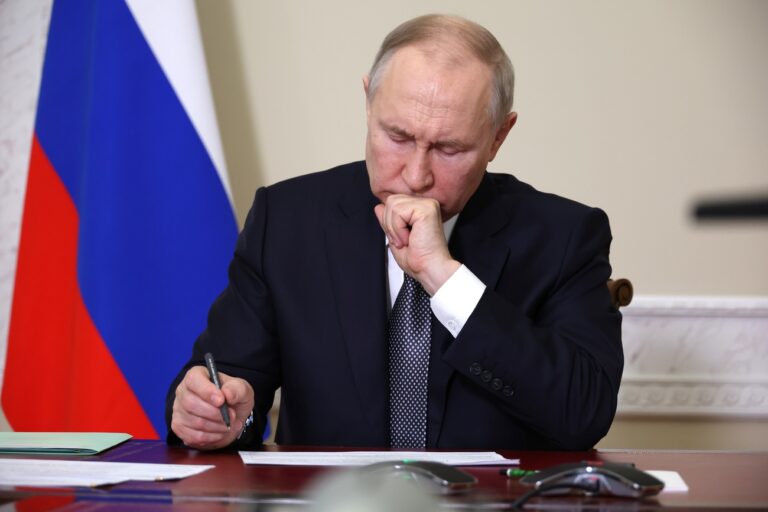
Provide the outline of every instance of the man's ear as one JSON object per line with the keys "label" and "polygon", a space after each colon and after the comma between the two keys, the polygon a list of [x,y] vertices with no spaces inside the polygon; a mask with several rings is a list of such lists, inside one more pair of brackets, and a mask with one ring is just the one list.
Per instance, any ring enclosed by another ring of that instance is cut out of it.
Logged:
{"label": "man's ear", "polygon": [[491,152],[489,162],[495,158],[496,154],[505,140],[509,132],[515,124],[517,120],[517,112],[510,112],[506,117],[504,121],[497,131],[494,137],[494,140],[491,147]]}

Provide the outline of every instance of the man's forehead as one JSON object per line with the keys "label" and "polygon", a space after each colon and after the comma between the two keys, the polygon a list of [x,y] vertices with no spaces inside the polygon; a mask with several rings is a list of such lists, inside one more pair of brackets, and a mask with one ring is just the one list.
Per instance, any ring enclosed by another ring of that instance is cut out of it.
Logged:
{"label": "man's forehead", "polygon": [[462,124],[469,122],[473,124],[482,123],[487,117],[491,91],[490,78],[483,76],[481,69],[471,65],[461,68],[446,69],[429,61],[420,60],[422,56],[405,53],[406,59],[394,61],[380,85],[380,90],[373,99],[373,107],[379,115],[384,117],[388,126],[395,126],[404,130],[411,130],[408,124],[419,120],[434,125],[439,125],[443,123],[453,124],[458,121]]}
{"label": "man's forehead", "polygon": [[486,64],[473,57],[464,60],[460,62],[438,58],[425,53],[416,47],[405,47],[396,52],[384,73],[381,88],[393,93],[416,95],[437,99],[446,98],[453,101],[454,106],[458,106],[459,101],[486,101],[490,95],[492,72]]}

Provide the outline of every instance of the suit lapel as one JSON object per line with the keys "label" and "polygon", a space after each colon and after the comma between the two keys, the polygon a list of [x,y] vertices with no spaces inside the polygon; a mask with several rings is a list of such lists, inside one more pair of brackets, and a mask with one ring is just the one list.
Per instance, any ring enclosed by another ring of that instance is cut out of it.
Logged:
{"label": "suit lapel", "polygon": [[490,176],[487,173],[478,190],[470,200],[461,214],[450,242],[451,254],[469,268],[488,288],[495,288],[509,254],[509,247],[503,237],[494,237],[497,233],[507,226],[510,221],[510,212],[507,205],[501,199]]}
{"label": "suit lapel", "polygon": [[[470,200],[461,214],[455,227],[449,245],[452,256],[462,263],[490,289],[495,288],[509,254],[509,248],[502,238],[493,237],[509,223],[509,212],[498,196],[490,176],[486,174],[477,191]],[[429,381],[430,395],[428,418],[428,446],[434,447],[439,445],[440,434],[449,384],[455,370],[442,360],[442,354],[447,351],[454,339],[444,326],[433,317],[432,334],[432,343]]]}
{"label": "suit lapel", "polygon": [[375,439],[382,436],[381,443],[386,443],[385,431],[386,419],[387,375],[386,331],[385,250],[384,236],[373,212],[373,208],[377,201],[370,191],[365,167],[361,165],[359,172],[355,172],[350,184],[342,195],[337,207],[332,207],[326,227],[326,250],[339,323],[354,380],[365,415]]}

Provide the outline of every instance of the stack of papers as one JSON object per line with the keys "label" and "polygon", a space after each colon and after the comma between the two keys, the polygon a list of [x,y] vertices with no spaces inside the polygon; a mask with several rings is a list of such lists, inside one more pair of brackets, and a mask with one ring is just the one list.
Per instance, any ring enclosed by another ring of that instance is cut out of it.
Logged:
{"label": "stack of papers", "polygon": [[86,486],[90,487],[120,483],[131,480],[149,481],[179,479],[198,474],[215,466],[209,465],[151,464],[141,463],[131,463],[32,459],[0,459],[0,486],[16,486],[49,487],[63,486],[68,487]]}
{"label": "stack of papers", "polygon": [[123,442],[131,438],[131,435],[123,433],[75,433],[53,432],[0,432],[0,453],[31,454],[94,455]]}
{"label": "stack of papers", "polygon": [[[0,486],[67,487],[111,485],[131,480],[164,480],[185,478],[205,471],[214,466],[107,462],[91,461],[49,460],[38,458],[20,459],[0,458]],[[0,432],[0,453],[43,455],[94,455],[117,445],[131,438],[131,435],[123,433],[72,433],[50,432]]]}

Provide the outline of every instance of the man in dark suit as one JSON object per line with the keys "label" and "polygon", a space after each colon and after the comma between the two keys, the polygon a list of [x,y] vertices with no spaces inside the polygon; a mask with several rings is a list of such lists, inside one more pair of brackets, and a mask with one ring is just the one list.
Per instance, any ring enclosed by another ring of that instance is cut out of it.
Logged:
{"label": "man in dark suit", "polygon": [[[481,26],[457,17],[425,16],[404,23],[387,36],[364,83],[367,100],[366,160],[259,189],[239,239],[229,272],[230,284],[210,309],[207,328],[194,345],[192,357],[170,388],[168,399],[169,440],[200,448],[258,445],[276,388],[282,389],[277,441],[285,444],[503,449],[586,449],[605,435],[613,418],[623,363],[619,315],[608,297],[610,231],[605,213],[553,195],[542,193],[508,175],[485,172],[517,119],[512,109],[512,67],[495,38]],[[404,305],[421,299],[400,299],[401,286],[427,301],[426,332],[399,318]],[[221,373],[222,391],[215,389],[201,363],[204,352],[214,353]],[[228,404],[233,429],[225,427],[218,408]],[[407,366],[421,356],[422,366]]]}

